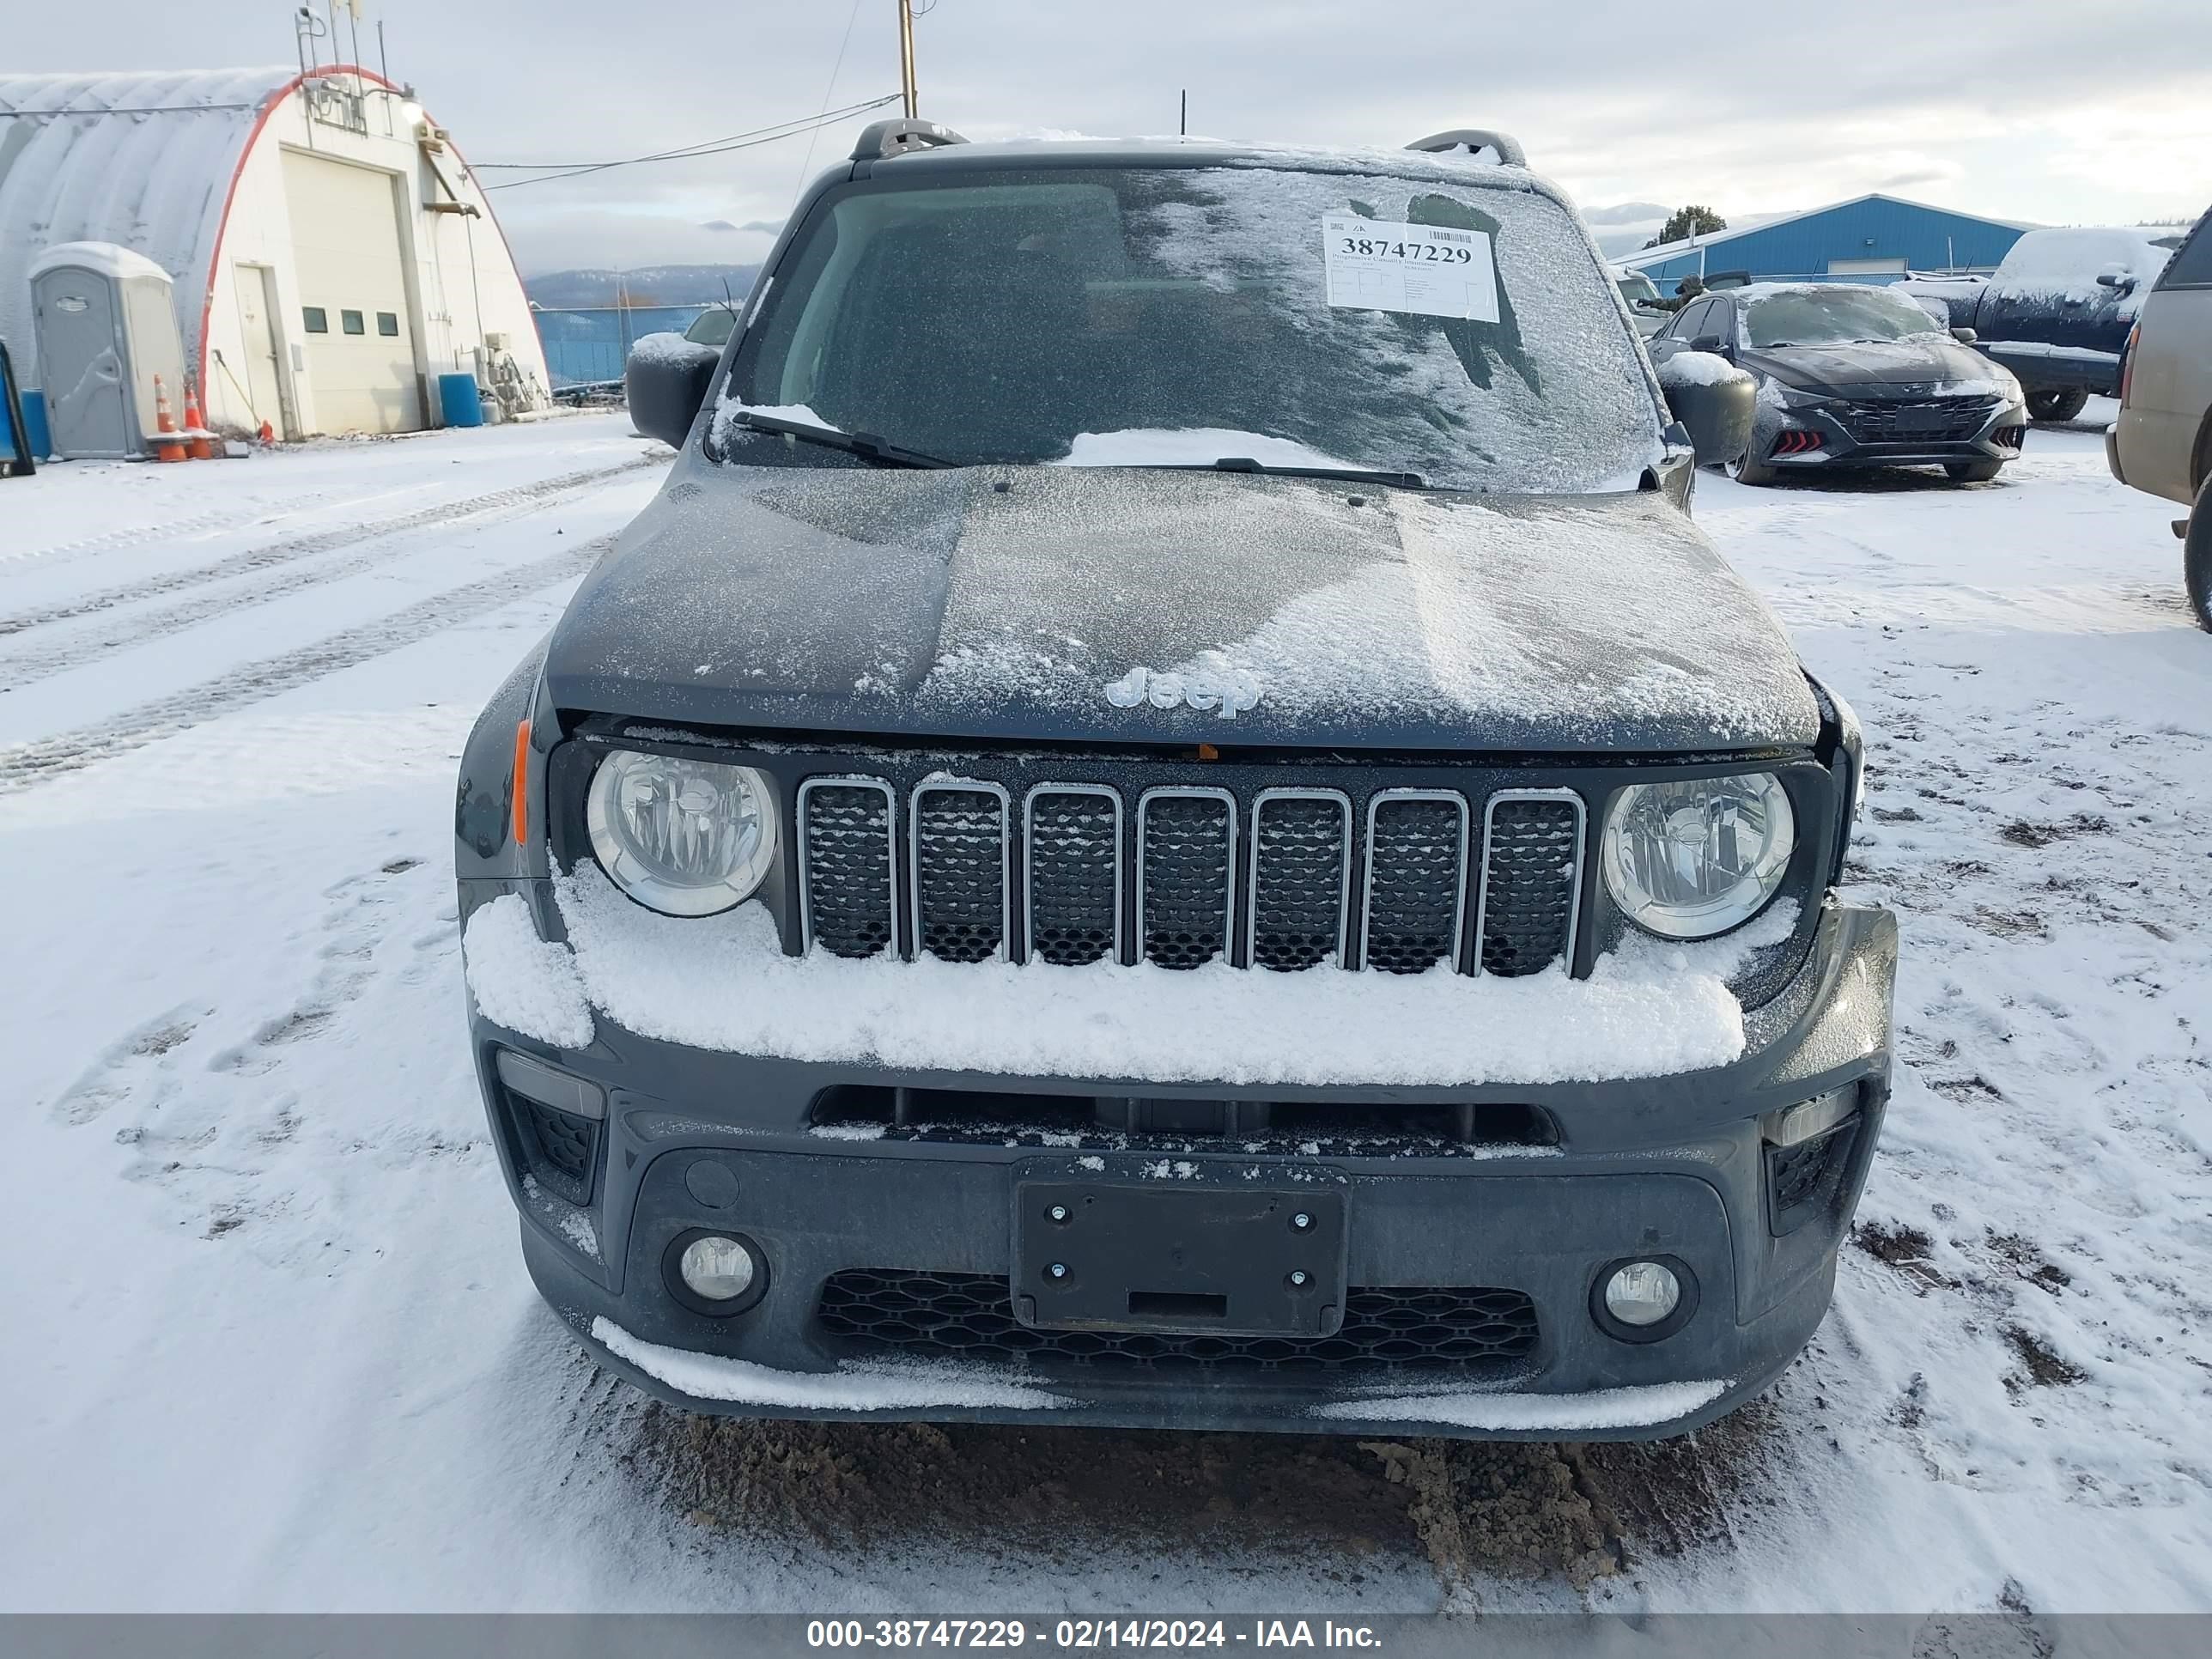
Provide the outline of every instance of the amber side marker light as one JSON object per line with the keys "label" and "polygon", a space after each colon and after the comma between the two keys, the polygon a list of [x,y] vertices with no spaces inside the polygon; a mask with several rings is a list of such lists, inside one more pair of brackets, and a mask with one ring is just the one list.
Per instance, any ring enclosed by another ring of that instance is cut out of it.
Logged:
{"label": "amber side marker light", "polygon": [[526,792],[530,741],[532,727],[530,720],[526,719],[518,723],[514,744],[512,793],[513,837],[518,845],[526,845],[528,838],[528,799]]}

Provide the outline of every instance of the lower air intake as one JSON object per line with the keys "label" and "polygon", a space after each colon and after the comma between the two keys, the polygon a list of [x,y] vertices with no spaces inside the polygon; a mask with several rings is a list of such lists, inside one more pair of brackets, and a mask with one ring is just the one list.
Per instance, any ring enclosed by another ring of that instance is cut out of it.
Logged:
{"label": "lower air intake", "polygon": [[1356,1288],[1347,1293],[1345,1321],[1336,1335],[1315,1339],[1032,1328],[1014,1320],[1006,1279],[991,1275],[850,1269],[832,1276],[824,1285],[817,1313],[823,1333],[854,1353],[897,1353],[1092,1368],[1297,1372],[1425,1368],[1492,1375],[1518,1369],[1534,1353],[1538,1340],[1537,1315],[1531,1299],[1518,1291],[1490,1287]]}

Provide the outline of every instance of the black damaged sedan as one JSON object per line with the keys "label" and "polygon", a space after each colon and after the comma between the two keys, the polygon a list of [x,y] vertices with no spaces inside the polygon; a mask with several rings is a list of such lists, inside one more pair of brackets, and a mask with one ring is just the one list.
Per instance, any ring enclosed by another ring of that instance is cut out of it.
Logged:
{"label": "black damaged sedan", "polygon": [[1731,477],[1747,484],[1771,483],[1784,474],[1940,464],[1954,482],[1988,482],[2020,453],[2028,423],[2023,393],[2011,373],[1971,349],[1972,330],[1945,331],[1912,300],[1875,286],[1847,283],[1763,283],[1713,294],[1685,307],[1648,345],[1666,380],[1668,361],[1690,351],[1717,355],[1754,376],[1760,392],[1748,447],[1724,464]]}
{"label": "black damaged sedan", "polygon": [[1403,151],[1322,153],[1175,143],[973,145],[926,124],[884,123],[807,193],[721,350],[656,337],[631,365],[633,416],[679,451],[666,483],[482,714],[459,780],[457,860],[474,1060],[535,1283],[601,1364],[659,1398],[705,1413],[1537,1437],[1647,1437],[1693,1428],[1765,1389],[1819,1325],[1888,1099],[1895,922],[1835,896],[1863,769],[1857,726],[1688,516],[1696,454],[1741,453],[1753,389],[1733,372],[1666,396],[1572,208],[1501,134],[1447,133]]}

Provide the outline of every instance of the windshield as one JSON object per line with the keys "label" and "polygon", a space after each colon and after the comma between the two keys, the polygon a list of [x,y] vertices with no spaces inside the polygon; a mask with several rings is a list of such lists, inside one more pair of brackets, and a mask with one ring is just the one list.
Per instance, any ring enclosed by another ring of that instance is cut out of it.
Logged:
{"label": "windshield", "polygon": [[[1657,403],[1583,234],[1556,201],[1526,190],[1261,167],[963,171],[901,183],[895,163],[817,207],[773,277],[722,394],[711,442],[727,459],[800,459],[789,441],[748,433],[744,410],[819,423],[951,462],[1211,465],[1217,459],[1412,473],[1438,487],[1571,492],[1629,488],[1661,453]],[[807,464],[853,464],[817,447]]]}
{"label": "windshield", "polygon": [[1626,301],[1632,307],[1643,301],[1656,300],[1660,297],[1656,286],[1648,276],[1638,273],[1616,278],[1616,285]]}
{"label": "windshield", "polygon": [[1933,331],[1936,325],[1931,315],[1916,304],[1876,288],[1838,286],[1816,289],[1789,289],[1759,297],[1740,300],[1751,345],[1756,348],[1889,341]]}

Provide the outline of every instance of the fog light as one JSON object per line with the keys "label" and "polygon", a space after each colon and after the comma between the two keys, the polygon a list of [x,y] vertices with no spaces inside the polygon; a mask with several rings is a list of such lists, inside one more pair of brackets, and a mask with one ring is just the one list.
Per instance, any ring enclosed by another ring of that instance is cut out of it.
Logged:
{"label": "fog light", "polygon": [[720,1235],[706,1235],[692,1240],[683,1250],[678,1262],[678,1273],[685,1287],[703,1300],[725,1303],[744,1296],[752,1287],[757,1273],[751,1252],[737,1239]]}
{"label": "fog light", "polygon": [[1615,1271],[1606,1282],[1603,1294],[1606,1310],[1624,1325],[1641,1328],[1658,1324],[1673,1314],[1681,1300],[1681,1285],[1675,1273],[1662,1263],[1646,1261],[1629,1262]]}

